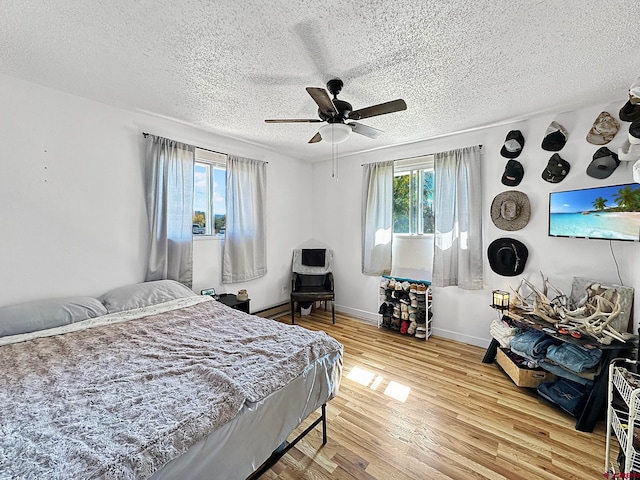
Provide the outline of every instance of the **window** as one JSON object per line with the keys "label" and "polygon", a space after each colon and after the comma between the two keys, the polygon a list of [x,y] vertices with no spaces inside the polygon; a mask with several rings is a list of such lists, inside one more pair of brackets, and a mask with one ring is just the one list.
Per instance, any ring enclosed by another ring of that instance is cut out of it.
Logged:
{"label": "window", "polygon": [[434,220],[433,199],[434,187],[433,164],[433,155],[419,157],[396,161],[394,165],[394,190],[393,213],[393,229],[395,234],[434,234]]}
{"label": "window", "polygon": [[195,154],[194,177],[194,198],[193,235],[224,235],[226,219],[226,155],[206,150],[196,148]]}

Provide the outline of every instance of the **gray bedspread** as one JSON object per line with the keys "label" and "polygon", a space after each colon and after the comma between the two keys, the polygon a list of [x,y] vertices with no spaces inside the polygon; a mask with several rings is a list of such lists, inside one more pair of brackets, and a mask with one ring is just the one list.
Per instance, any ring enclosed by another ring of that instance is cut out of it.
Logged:
{"label": "gray bedspread", "polygon": [[309,363],[330,353],[342,350],[342,346],[323,332],[315,332],[238,312],[216,302],[210,301],[142,318],[49,337],[33,339],[0,347],[0,478],[67,479],[97,478],[120,479],[147,478],[171,459],[183,453],[193,444],[234,417],[246,402],[259,401],[302,373]]}

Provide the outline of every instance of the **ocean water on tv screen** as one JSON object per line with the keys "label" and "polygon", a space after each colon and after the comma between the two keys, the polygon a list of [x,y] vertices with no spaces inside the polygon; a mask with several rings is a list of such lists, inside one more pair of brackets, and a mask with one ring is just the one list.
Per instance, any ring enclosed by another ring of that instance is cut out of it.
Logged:
{"label": "ocean water on tv screen", "polygon": [[552,213],[550,217],[550,235],[555,236],[583,237],[592,238],[630,240],[639,240],[640,233],[640,213],[622,213],[617,215],[614,213],[591,213],[587,214],[577,213]]}

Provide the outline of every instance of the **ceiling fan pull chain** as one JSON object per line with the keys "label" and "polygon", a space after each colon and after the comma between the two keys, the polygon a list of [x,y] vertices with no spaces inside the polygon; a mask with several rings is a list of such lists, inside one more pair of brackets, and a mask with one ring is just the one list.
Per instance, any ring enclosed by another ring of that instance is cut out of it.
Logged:
{"label": "ceiling fan pull chain", "polygon": [[332,142],[332,178],[335,178],[336,183],[338,180],[338,146],[337,144]]}

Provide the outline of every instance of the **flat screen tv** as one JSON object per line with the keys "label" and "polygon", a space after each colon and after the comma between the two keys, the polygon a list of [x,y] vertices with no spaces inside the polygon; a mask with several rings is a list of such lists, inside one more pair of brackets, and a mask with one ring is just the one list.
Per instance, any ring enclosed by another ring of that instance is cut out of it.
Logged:
{"label": "flat screen tv", "polygon": [[634,241],[640,241],[640,184],[634,183],[556,192],[550,192],[549,197],[549,236],[564,237]]}

